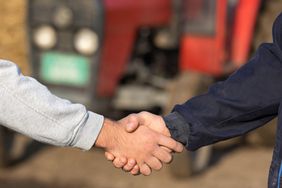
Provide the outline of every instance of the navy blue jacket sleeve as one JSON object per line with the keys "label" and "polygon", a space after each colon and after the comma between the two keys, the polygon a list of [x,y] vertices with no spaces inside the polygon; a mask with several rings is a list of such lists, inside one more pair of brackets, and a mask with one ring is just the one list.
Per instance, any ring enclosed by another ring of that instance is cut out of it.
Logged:
{"label": "navy blue jacket sleeve", "polygon": [[179,141],[185,145],[187,149],[192,150],[198,149],[199,147],[244,134],[263,125],[272,119],[277,115],[280,102],[282,98],[282,28],[282,17],[280,13],[273,26],[273,44],[262,44],[257,51],[252,59],[229,77],[226,81],[217,83],[212,86],[206,94],[195,97],[189,100],[185,104],[175,106],[172,113],[164,117],[164,119],[171,133],[173,138]]}

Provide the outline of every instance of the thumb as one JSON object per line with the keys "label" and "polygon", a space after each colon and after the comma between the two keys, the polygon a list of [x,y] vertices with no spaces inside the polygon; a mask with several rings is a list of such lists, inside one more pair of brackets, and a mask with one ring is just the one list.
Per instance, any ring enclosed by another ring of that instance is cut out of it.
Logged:
{"label": "thumb", "polygon": [[132,133],[130,132],[134,132],[139,126],[139,123],[138,118],[134,115],[130,115],[128,118],[128,122],[126,123],[126,127],[125,127],[127,132]]}

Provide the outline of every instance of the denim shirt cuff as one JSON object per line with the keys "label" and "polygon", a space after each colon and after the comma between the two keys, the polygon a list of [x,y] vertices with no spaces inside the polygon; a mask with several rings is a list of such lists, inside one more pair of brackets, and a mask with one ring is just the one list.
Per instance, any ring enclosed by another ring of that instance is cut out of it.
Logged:
{"label": "denim shirt cuff", "polygon": [[189,130],[189,125],[181,115],[177,112],[173,112],[163,117],[164,121],[165,121],[166,125],[170,132],[172,138],[186,146],[188,146],[188,139],[190,131]]}

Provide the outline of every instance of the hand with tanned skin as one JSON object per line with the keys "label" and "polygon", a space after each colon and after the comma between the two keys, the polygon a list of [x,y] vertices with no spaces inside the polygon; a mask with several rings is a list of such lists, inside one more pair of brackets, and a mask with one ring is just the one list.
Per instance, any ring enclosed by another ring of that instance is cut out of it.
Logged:
{"label": "hand with tanned skin", "polygon": [[[140,173],[144,174],[144,171],[147,175],[151,173],[150,167],[153,169],[158,170],[162,165],[162,163],[167,163],[171,162],[172,158],[172,151],[176,152],[180,152],[183,150],[183,146],[179,143],[175,141],[177,143],[177,147],[167,147],[164,145],[160,145],[159,150],[163,153],[162,158],[164,160],[159,160],[158,165],[154,166],[159,168],[152,168],[149,163],[145,163],[140,166],[138,162],[133,158],[124,158],[116,155],[109,151],[105,151],[105,155],[108,160],[112,161],[115,167],[119,168],[123,168],[124,171],[130,171],[131,174],[136,175]],[[143,112],[136,114],[132,114],[128,116],[122,120],[126,125],[125,130],[129,133],[133,134],[140,129],[147,128],[166,137],[170,137],[170,133],[166,126],[166,125],[162,117],[152,114],[148,112]],[[180,148],[177,151],[176,148]]]}
{"label": "hand with tanned skin", "polygon": [[[182,152],[183,146],[171,138],[167,129],[161,126],[155,127],[153,123],[161,123],[161,119],[156,116],[152,124],[147,124],[147,112],[138,114],[133,114],[117,122],[106,119],[102,129],[95,144],[96,147],[105,148],[107,160],[112,160],[115,167],[119,168],[123,167],[124,170],[129,171],[134,175],[140,173],[144,175],[150,175],[152,170],[160,170],[162,167],[162,163],[169,163],[172,159],[172,155],[171,151],[178,152]],[[146,125],[144,126],[138,126],[140,125]]]}

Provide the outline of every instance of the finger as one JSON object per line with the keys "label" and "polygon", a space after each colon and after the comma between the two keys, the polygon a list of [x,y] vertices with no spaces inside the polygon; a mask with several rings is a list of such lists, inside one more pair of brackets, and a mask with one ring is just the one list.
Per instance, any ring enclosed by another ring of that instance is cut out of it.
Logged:
{"label": "finger", "polygon": [[128,172],[132,170],[136,164],[136,161],[133,159],[129,159],[127,163],[123,168],[123,170]]}
{"label": "finger", "polygon": [[128,121],[126,125],[126,131],[128,132],[132,132],[136,130],[139,126],[139,123],[138,118],[136,114],[132,114],[128,116]]}
{"label": "finger", "polygon": [[112,161],[115,159],[114,155],[108,152],[105,152],[105,156],[107,160]]}
{"label": "finger", "polygon": [[156,170],[160,170],[162,167],[162,163],[155,157],[151,157],[145,161],[148,166],[152,169]]}
{"label": "finger", "polygon": [[135,165],[131,171],[129,172],[133,175],[139,175],[140,173],[140,169],[138,165]]}
{"label": "finger", "polygon": [[162,146],[160,146],[160,147],[169,153],[174,152],[172,150],[166,147]]}
{"label": "finger", "polygon": [[148,165],[144,163],[145,164],[143,164],[140,166],[140,170],[141,174],[145,175],[146,176],[150,175],[151,174],[151,170],[149,166]]}
{"label": "finger", "polygon": [[153,153],[153,156],[157,158],[161,161],[165,163],[170,163],[172,161],[172,157],[171,153],[166,151],[165,149],[160,147],[161,148],[156,149]]}
{"label": "finger", "polygon": [[159,139],[159,145],[164,146],[174,151],[179,153],[183,151],[183,145],[180,143],[176,141],[169,137],[161,135],[158,136],[160,136]]}
{"label": "finger", "polygon": [[124,166],[127,162],[127,159],[124,157],[118,157],[114,159],[113,164],[116,168],[120,168]]}

